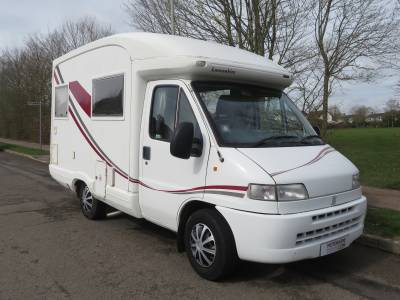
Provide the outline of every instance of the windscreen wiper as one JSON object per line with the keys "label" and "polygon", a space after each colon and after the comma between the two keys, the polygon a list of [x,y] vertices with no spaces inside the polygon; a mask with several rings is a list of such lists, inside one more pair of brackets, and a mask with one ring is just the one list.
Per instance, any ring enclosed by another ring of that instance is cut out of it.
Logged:
{"label": "windscreen wiper", "polygon": [[266,138],[263,139],[257,142],[252,146],[254,147],[258,147],[270,141],[283,140],[292,139],[296,139],[300,138],[298,136],[288,135],[276,135],[278,136],[273,136]]}
{"label": "windscreen wiper", "polygon": [[315,139],[319,139],[322,143],[323,142],[322,138],[318,135],[311,135],[307,136],[301,139],[301,142],[308,142],[306,141],[311,140],[315,138]]}

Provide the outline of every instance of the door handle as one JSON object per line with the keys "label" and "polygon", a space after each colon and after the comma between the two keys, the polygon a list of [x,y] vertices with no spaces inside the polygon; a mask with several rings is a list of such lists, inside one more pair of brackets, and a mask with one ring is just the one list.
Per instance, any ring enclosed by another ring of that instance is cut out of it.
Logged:
{"label": "door handle", "polygon": [[148,160],[152,159],[151,158],[151,148],[148,146],[143,146],[143,159]]}

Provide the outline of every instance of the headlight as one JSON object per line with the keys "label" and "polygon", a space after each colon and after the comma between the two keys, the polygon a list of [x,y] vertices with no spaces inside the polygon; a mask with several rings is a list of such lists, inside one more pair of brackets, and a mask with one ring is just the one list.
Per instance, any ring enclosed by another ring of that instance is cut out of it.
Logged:
{"label": "headlight", "polygon": [[281,201],[288,201],[303,200],[308,198],[308,194],[306,189],[304,185],[302,184],[290,184],[286,185],[278,185],[277,188],[278,200]]}
{"label": "headlight", "polygon": [[359,173],[355,174],[352,177],[352,188],[355,189],[360,188],[360,186]]}
{"label": "headlight", "polygon": [[291,201],[307,199],[308,195],[306,188],[303,184],[268,185],[254,184],[250,184],[248,190],[248,197],[255,200],[274,201],[278,200],[279,201]]}
{"label": "headlight", "polygon": [[254,184],[250,184],[248,190],[248,197],[255,200],[261,200],[274,201],[276,200],[276,196],[275,185],[266,185]]}

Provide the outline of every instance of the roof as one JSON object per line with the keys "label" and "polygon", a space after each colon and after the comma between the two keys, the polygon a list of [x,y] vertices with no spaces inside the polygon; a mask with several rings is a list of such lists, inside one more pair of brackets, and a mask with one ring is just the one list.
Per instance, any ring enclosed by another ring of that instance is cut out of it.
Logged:
{"label": "roof", "polygon": [[[193,80],[213,76],[222,80],[229,78],[229,73],[236,74],[234,78],[250,83],[260,83],[269,85],[273,87],[282,89],[288,86],[293,81],[290,73],[278,64],[264,57],[242,49],[212,42],[178,36],[152,33],[136,32],[118,34],[103,38],[76,49],[57,59],[53,62],[54,66],[58,65],[76,56],[94,49],[112,45],[124,48],[128,53],[132,61],[139,63],[148,60],[154,60],[151,67],[148,63],[144,69],[147,74],[142,72],[140,76],[146,76],[147,80],[159,80],[162,76],[179,77]],[[199,61],[205,61],[204,68],[196,67]]]}
{"label": "roof", "polygon": [[91,49],[107,45],[119,45],[127,49],[130,54],[132,59],[144,59],[160,57],[170,57],[185,56],[201,58],[210,58],[241,63],[248,65],[261,65],[267,69],[274,69],[274,71],[290,75],[288,71],[276,63],[262,56],[238,48],[220,44],[215,42],[198,40],[191,38],[162,34],[139,32],[134,32],[130,33],[125,33],[109,36],[90,43],[70,52],[62,57],[62,61]]}

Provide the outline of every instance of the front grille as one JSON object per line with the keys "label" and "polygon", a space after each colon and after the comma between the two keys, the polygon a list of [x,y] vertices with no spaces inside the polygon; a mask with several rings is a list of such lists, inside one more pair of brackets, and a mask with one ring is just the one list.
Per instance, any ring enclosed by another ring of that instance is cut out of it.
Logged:
{"label": "front grille", "polygon": [[316,215],[312,217],[312,221],[314,222],[322,220],[325,220],[330,218],[339,216],[345,214],[346,214],[354,210],[355,206],[350,206],[352,207],[349,207],[341,209],[327,213]]}
{"label": "front grille", "polygon": [[306,232],[302,232],[297,234],[296,242],[296,246],[303,245],[315,241],[335,236],[336,235],[350,231],[352,228],[356,227],[360,224],[361,216],[357,216],[359,217],[352,218],[333,225],[322,227],[315,230],[308,231]]}

